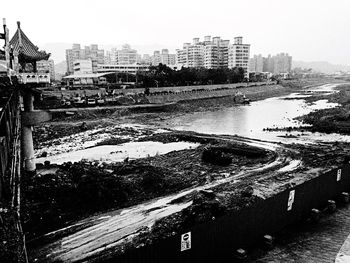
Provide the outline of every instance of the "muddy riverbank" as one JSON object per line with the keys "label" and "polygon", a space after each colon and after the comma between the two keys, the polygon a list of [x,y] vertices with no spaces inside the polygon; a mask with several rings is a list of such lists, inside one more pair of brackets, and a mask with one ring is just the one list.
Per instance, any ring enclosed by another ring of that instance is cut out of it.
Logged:
{"label": "muddy riverbank", "polygon": [[[213,98],[187,101],[182,101],[168,106],[161,109],[156,109],[152,110],[148,109],[97,109],[93,111],[87,111],[81,110],[70,115],[59,114],[55,115],[53,120],[34,128],[34,142],[39,149],[41,144],[52,139],[75,134],[87,130],[97,128],[103,128],[115,124],[129,123],[148,124],[152,125],[156,122],[180,116],[185,113],[200,112],[209,110],[212,111],[232,106],[237,104],[232,96]],[[272,86],[251,87],[247,89],[242,88],[238,90],[246,95],[250,100],[255,101],[277,96],[285,95],[299,89],[299,87],[284,87],[280,85],[270,85]]]}
{"label": "muddy riverbank", "polygon": [[[347,143],[288,144],[272,143],[248,139],[237,136],[203,134],[186,131],[172,131],[166,128],[167,121],[186,113],[216,111],[235,105],[231,97],[179,102],[163,111],[151,112],[110,111],[82,112],[64,119],[57,119],[35,129],[36,149],[37,157],[41,157],[42,162],[51,157],[85,149],[93,151],[95,146],[121,146],[127,143],[154,142],[165,144],[186,142],[196,144],[194,147],[146,156],[140,155],[134,159],[126,158],[120,162],[110,162],[105,159],[84,159],[76,163],[68,162],[61,165],[50,164],[38,164],[38,174],[33,177],[26,177],[24,184],[24,223],[31,250],[31,259],[46,262],[85,260],[87,255],[92,258],[108,258],[123,251],[146,245],[169,236],[193,225],[219,217],[232,210],[238,210],[259,200],[274,195],[280,191],[310,179],[344,162],[350,148]],[[246,96],[254,101],[289,94],[299,89],[277,86],[268,90],[258,90]],[[119,150],[113,150],[109,155],[120,154]],[[105,229],[109,229],[110,234],[105,234]],[[313,103],[311,97],[308,103]]]}
{"label": "muddy riverbank", "polygon": [[[38,165],[38,173],[32,177],[25,177],[23,184],[23,197],[25,201],[22,210],[24,226],[28,240],[62,227],[71,222],[93,213],[130,206],[154,198],[178,192],[183,189],[203,185],[214,180],[227,177],[245,167],[248,168],[257,164],[264,164],[275,158],[275,153],[263,150],[233,141],[229,142],[209,137],[200,137],[191,133],[168,132],[155,134],[151,136],[141,136],[140,141],[146,141],[169,143],[189,142],[194,143],[196,147],[184,150],[173,151],[166,154],[156,154],[156,156],[118,162],[91,161],[85,160],[77,162],[66,162],[61,165]],[[224,156],[231,161],[223,165],[215,164],[215,156],[209,160],[202,160],[203,151],[215,146],[213,155],[218,156]]]}
{"label": "muddy riverbank", "polygon": [[[97,180],[98,187],[104,187],[106,193],[116,185],[116,178],[123,178],[125,185],[115,189],[114,195],[121,194],[123,190],[131,190],[127,194],[127,208],[119,210],[107,208],[108,212],[88,217],[81,221],[74,221],[65,228],[50,233],[28,244],[32,251],[31,260],[36,259],[40,262],[48,262],[85,260],[106,259],[128,250],[153,243],[196,224],[212,220],[233,210],[237,210],[315,177],[322,173],[343,163],[350,146],[346,143],[310,145],[295,145],[286,146],[261,142],[230,136],[213,136],[189,133],[185,136],[202,143],[201,147],[194,149],[138,160],[130,163],[101,167],[83,163],[72,165],[73,169],[79,168],[80,170],[69,175],[66,170],[63,178],[77,178],[82,181],[89,176],[89,182]],[[231,164],[226,167],[203,162],[202,153],[208,145],[203,145],[209,142],[212,147],[235,149]],[[104,199],[104,194],[93,188],[88,193],[94,198],[88,203],[105,202],[96,204],[99,209],[105,204],[118,207],[116,200],[124,200],[119,197],[108,196],[108,200]],[[264,150],[262,156],[253,159],[241,154],[246,149],[254,150],[255,145]],[[164,137],[156,135],[166,141],[183,139],[184,133],[178,138],[175,133]],[[112,170],[113,177],[103,175],[103,169]],[[158,195],[163,196],[143,203],[148,197]],[[131,198],[140,205],[132,206]],[[103,178],[109,178],[105,184]],[[110,233],[106,236],[105,229]],[[131,188],[126,188],[128,182]],[[111,245],[105,247],[106,242]],[[131,192],[137,193],[134,197]],[[176,192],[172,194],[174,188]]]}
{"label": "muddy riverbank", "polygon": [[306,101],[311,104],[318,100],[327,100],[333,103],[339,104],[339,106],[334,108],[328,109],[322,109],[314,111],[306,115],[299,118],[303,123],[311,125],[312,126],[307,129],[313,132],[332,133],[339,133],[349,135],[350,133],[350,85],[348,84],[338,85],[334,90],[338,91],[330,94],[321,94],[305,98]]}

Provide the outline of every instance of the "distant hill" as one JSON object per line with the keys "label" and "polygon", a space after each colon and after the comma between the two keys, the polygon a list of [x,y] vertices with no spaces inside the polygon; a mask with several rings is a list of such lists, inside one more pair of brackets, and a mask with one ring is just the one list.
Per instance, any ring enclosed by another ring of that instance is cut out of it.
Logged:
{"label": "distant hill", "polygon": [[350,66],[346,65],[338,65],[332,64],[328,62],[324,61],[309,62],[299,61],[293,61],[292,64],[292,68],[300,67],[301,68],[311,68],[315,71],[327,74],[330,74],[334,73],[338,71],[343,71],[347,72],[350,71]]}

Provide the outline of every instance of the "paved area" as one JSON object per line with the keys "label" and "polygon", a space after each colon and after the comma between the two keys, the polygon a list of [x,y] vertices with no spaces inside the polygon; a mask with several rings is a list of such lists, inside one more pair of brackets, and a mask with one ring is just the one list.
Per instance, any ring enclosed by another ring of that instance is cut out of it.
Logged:
{"label": "paved area", "polygon": [[341,258],[342,261],[337,261],[339,263],[350,262],[350,240],[347,239],[350,233],[350,205],[348,205],[341,207],[333,214],[324,214],[319,222],[315,224],[305,223],[292,227],[276,236],[276,243],[275,247],[264,255],[262,255],[257,259],[249,262],[259,263],[286,262],[311,263],[335,263],[338,254],[338,260],[341,253],[345,254]]}
{"label": "paved area", "polygon": [[350,262],[350,235],[349,235],[341,248],[337,256],[335,263],[343,263]]}

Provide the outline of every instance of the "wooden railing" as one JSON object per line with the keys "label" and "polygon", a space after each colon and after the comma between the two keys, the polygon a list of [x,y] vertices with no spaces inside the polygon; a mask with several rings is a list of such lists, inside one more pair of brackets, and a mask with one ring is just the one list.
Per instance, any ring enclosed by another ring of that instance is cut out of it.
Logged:
{"label": "wooden railing", "polygon": [[9,195],[7,196],[14,194],[13,190],[11,186],[15,177],[16,170],[15,165],[17,156],[16,151],[18,147],[16,147],[16,142],[18,146],[19,138],[19,134],[20,124],[19,119],[20,115],[19,92],[16,88],[12,86],[2,87],[1,92],[2,102],[0,106],[1,107],[0,118],[0,199],[3,199],[5,194]]}
{"label": "wooden railing", "polygon": [[[0,169],[0,202],[3,213],[0,216],[3,222],[7,222],[6,226],[3,230],[8,236],[16,239],[16,242],[12,240],[12,246],[6,248],[5,242],[0,250],[5,253],[5,258],[11,262],[22,263],[28,262],[25,244],[25,237],[21,226],[20,215],[20,179],[22,166],[21,159],[21,125],[20,118],[21,114],[20,97],[19,89],[14,85],[10,84],[5,86],[0,84]],[[10,243],[9,240],[4,240]]]}

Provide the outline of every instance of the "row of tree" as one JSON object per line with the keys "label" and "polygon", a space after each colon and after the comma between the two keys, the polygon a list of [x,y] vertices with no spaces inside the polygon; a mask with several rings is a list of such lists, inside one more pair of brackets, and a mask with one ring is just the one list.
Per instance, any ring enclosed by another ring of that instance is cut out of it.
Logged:
{"label": "row of tree", "polygon": [[176,86],[197,85],[216,84],[235,83],[244,81],[244,72],[243,68],[237,67],[232,69],[224,68],[215,69],[197,68],[187,68],[183,67],[179,70],[174,70],[167,66],[163,64],[159,64],[158,66],[151,66],[147,72],[139,73],[137,75],[137,82],[142,84],[143,87],[155,87]]}

